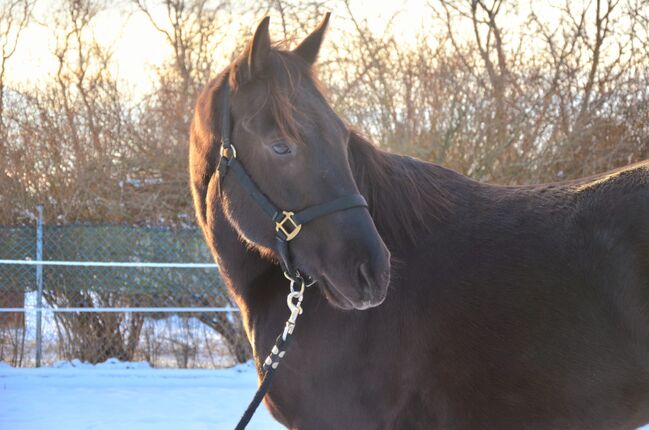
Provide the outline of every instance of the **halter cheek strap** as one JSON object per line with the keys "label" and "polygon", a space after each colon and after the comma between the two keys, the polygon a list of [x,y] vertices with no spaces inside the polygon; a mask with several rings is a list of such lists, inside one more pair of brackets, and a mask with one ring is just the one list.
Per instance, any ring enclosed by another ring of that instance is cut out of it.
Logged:
{"label": "halter cheek strap", "polygon": [[313,220],[336,212],[354,208],[367,208],[367,203],[363,196],[359,194],[346,195],[324,203],[308,207],[298,211],[281,210],[263,193],[252,179],[237,156],[237,151],[231,141],[231,123],[229,101],[230,86],[226,82],[224,92],[222,123],[222,138],[219,162],[217,168],[219,179],[219,193],[222,189],[225,176],[231,171],[246,191],[275,224],[275,249],[280,258],[280,262],[284,271],[288,276],[304,278],[303,274],[296,270],[293,266],[288,243],[299,235],[303,226]]}

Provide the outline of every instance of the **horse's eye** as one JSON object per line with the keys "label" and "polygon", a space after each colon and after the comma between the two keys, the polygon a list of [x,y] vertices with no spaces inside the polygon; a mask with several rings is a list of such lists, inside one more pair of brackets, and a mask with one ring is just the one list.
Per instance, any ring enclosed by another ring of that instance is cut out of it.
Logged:
{"label": "horse's eye", "polygon": [[282,142],[279,142],[272,145],[272,148],[275,153],[279,155],[285,155],[290,153],[291,152],[290,148],[286,143]]}

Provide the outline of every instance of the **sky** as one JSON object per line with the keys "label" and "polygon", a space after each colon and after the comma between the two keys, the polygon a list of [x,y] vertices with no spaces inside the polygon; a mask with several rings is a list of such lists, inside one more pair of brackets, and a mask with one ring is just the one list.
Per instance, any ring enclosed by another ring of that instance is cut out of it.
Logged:
{"label": "sky", "polygon": [[[123,85],[135,94],[144,93],[149,89],[153,82],[155,66],[160,64],[172,53],[163,35],[154,28],[143,13],[134,10],[128,14],[115,8],[103,12],[96,18],[93,30],[94,35],[102,45],[113,47],[113,60],[111,66],[111,73],[119,78]],[[24,86],[46,81],[47,77],[55,73],[57,64],[53,54],[54,44],[52,36],[54,30],[47,25],[47,12],[57,0],[40,0],[37,4],[35,13],[41,22],[33,22],[22,32],[16,52],[8,62],[7,79],[9,86]],[[390,1],[355,0],[352,4],[353,13],[361,20],[366,20],[374,31],[381,32],[384,28],[387,21],[399,10],[395,23],[395,31],[406,43],[414,38],[417,31],[424,23],[428,7],[425,2],[410,0],[398,3]],[[332,18],[330,22],[330,34],[336,30],[336,26],[348,25],[347,20],[341,18],[346,12],[341,2],[340,10],[332,10]],[[249,24],[251,31],[261,17],[252,18]],[[164,13],[161,7],[157,12]]]}
{"label": "sky", "polygon": [[[161,63],[171,52],[161,33],[154,29],[143,13],[135,13],[127,16],[116,10],[108,10],[97,17],[93,30],[94,35],[102,45],[112,47],[113,52],[112,73],[119,77],[135,90],[145,90],[151,79],[154,66]],[[9,85],[37,84],[56,72],[57,64],[53,52],[55,46],[52,39],[53,29],[45,23],[32,22],[22,33],[15,53],[8,64],[7,77]],[[44,14],[48,7],[56,1],[46,1],[39,2],[36,11],[37,16]]]}
{"label": "sky", "polygon": [[[115,2],[119,7],[110,7],[96,17],[92,30],[95,37],[102,45],[111,47],[113,52],[110,73],[119,79],[122,88],[135,96],[146,94],[155,83],[155,68],[171,55],[171,50],[161,33],[153,27],[146,16],[126,1]],[[7,81],[9,86],[26,87],[44,82],[56,71],[57,64],[53,52],[54,47],[53,28],[48,22],[50,12],[60,0],[37,0],[34,13],[38,22],[31,22],[21,35],[16,52],[8,62]],[[392,29],[395,36],[402,44],[414,43],[417,33],[423,31],[429,33],[445,30],[432,28],[433,23],[429,0],[405,0],[398,2],[390,0],[351,0],[350,6],[355,17],[360,21],[366,21],[372,31],[382,35],[388,22],[393,16]],[[332,16],[329,26],[328,37],[336,37],[336,31],[351,30],[352,25],[347,16],[343,0],[332,0],[331,7]],[[549,0],[535,3],[535,8],[551,22],[557,10],[547,4],[563,4],[563,0]],[[503,16],[501,24],[524,30],[522,18],[529,11],[520,9],[517,16]],[[237,24],[252,31],[262,16],[242,16]],[[452,29],[457,37],[473,37],[473,30],[469,26]],[[152,13],[164,17],[165,9],[159,5]],[[271,15],[271,31],[274,24],[279,27],[279,17]],[[322,54],[326,56],[326,42]],[[280,37],[279,33],[275,32],[275,38]]]}

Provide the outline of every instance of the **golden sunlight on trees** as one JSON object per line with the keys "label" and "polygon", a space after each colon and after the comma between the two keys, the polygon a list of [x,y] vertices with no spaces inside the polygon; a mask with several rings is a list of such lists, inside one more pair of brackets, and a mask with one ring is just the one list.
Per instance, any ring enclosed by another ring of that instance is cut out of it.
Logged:
{"label": "golden sunlight on trees", "polygon": [[[647,128],[648,118],[647,3],[613,1],[549,3],[529,2],[523,17],[521,3],[501,0],[491,1],[440,0],[430,3],[428,11],[437,30],[434,34],[420,33],[414,46],[405,47],[397,42],[394,30],[389,27],[382,35],[370,34],[366,25],[351,16],[356,32],[345,48],[351,65],[334,98],[338,107],[351,121],[386,147],[454,168],[477,179],[510,184],[560,180],[594,173],[646,158],[649,152]],[[517,26],[508,25],[512,16],[519,16]],[[557,15],[549,19],[540,12]]]}
{"label": "golden sunlight on trees", "polygon": [[59,220],[102,217],[119,210],[120,204],[111,181],[117,170],[125,169],[130,160],[127,154],[132,141],[125,132],[133,127],[131,114],[125,104],[123,96],[107,67],[111,57],[110,51],[97,44],[92,37],[92,23],[100,9],[98,5],[89,2],[67,1],[51,12],[50,21],[52,36],[53,55],[57,62],[57,69],[51,80],[40,87],[22,91],[10,90],[5,95],[5,112],[6,128],[3,145],[7,161],[4,176],[9,184],[2,184],[3,191],[11,190],[10,195],[14,202],[2,205],[2,211],[14,211],[2,215],[9,218],[23,215],[32,208],[36,202],[42,202],[51,207]]}
{"label": "golden sunlight on trees", "polygon": [[[187,132],[195,98],[203,86],[240,51],[261,15],[271,14],[275,40],[287,39],[289,48],[307,34],[327,9],[335,14],[317,69],[336,112],[387,150],[405,153],[454,168],[477,179],[508,184],[561,180],[599,172],[649,157],[649,4],[641,0],[562,1],[524,2],[509,0],[435,0],[417,10],[427,21],[407,43],[396,16],[381,29],[359,12],[354,0],[300,2],[285,0],[264,2],[217,0],[133,0],[116,4],[94,0],[68,0],[43,4],[37,13],[32,0],[9,0],[0,8],[0,219],[11,224],[29,220],[37,202],[45,204],[47,216],[54,222],[93,221],[177,225],[193,221],[187,182]],[[169,57],[155,68],[149,91],[135,96],[111,70],[115,60],[115,48],[96,36],[96,22],[110,11],[141,18],[168,49]],[[9,86],[5,78],[22,31],[30,22],[45,23],[56,70],[47,79],[27,85]]]}
{"label": "golden sunlight on trees", "polygon": [[13,56],[17,47],[18,40],[22,31],[28,23],[33,5],[33,1],[27,0],[13,0],[3,3],[0,7],[0,131],[3,125],[2,116],[3,110],[4,88],[8,60]]}
{"label": "golden sunlight on trees", "polygon": [[[5,83],[8,62],[14,54],[17,47],[18,40],[22,31],[26,26],[29,20],[33,3],[28,0],[13,0],[3,3],[0,7],[0,182],[0,186],[6,187],[3,192],[11,192],[20,187],[16,180],[8,175],[8,172],[11,168],[9,154],[6,147],[8,136],[6,128],[5,99]],[[4,199],[0,193],[0,206],[5,206],[11,204],[6,197]],[[10,219],[12,214],[4,214],[4,210],[0,209],[2,216]]]}

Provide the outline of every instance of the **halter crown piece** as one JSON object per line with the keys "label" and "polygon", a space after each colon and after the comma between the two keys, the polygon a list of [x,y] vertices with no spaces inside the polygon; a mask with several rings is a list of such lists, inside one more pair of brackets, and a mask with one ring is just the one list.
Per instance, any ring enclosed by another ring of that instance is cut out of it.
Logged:
{"label": "halter crown piece", "polygon": [[305,288],[314,283],[308,275],[300,272],[293,266],[288,243],[297,237],[302,230],[303,225],[313,220],[336,212],[354,208],[367,208],[367,202],[361,194],[346,195],[322,204],[311,206],[298,211],[280,210],[259,188],[246,171],[237,155],[237,151],[231,140],[231,122],[229,98],[230,90],[226,77],[224,88],[221,148],[217,169],[219,177],[219,193],[222,192],[226,175],[232,171],[242,186],[275,224],[276,251],[284,274],[290,282],[290,291],[287,297],[287,304],[291,314],[286,322],[283,332],[278,336],[262,367],[264,373],[258,390],[234,430],[244,430],[267,392],[271,379],[281,360],[284,356],[298,316],[302,313],[302,301]]}
{"label": "halter crown piece", "polygon": [[367,208],[367,202],[361,194],[353,194],[345,195],[324,203],[308,207],[298,211],[280,210],[259,188],[246,171],[242,163],[237,156],[237,151],[231,140],[231,121],[229,101],[230,89],[226,79],[224,86],[224,92],[222,122],[222,132],[220,156],[217,168],[219,176],[219,192],[221,192],[227,173],[232,171],[243,187],[275,224],[276,251],[280,258],[280,263],[287,277],[294,280],[307,279],[306,275],[299,272],[293,265],[288,245],[290,241],[296,238],[302,229],[303,225],[313,220],[336,212],[359,207]]}

